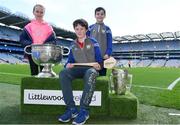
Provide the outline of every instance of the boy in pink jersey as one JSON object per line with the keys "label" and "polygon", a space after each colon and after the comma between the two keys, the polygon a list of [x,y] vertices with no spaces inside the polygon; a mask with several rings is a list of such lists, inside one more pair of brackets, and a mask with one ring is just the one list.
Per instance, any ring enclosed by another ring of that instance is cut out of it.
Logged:
{"label": "boy in pink jersey", "polygon": [[[43,5],[37,4],[36,4],[33,9],[33,12],[35,19],[33,19],[30,23],[26,25],[22,32],[20,36],[20,42],[22,45],[24,47],[28,45],[35,44],[47,44],[45,43],[52,44],[56,44],[56,39],[55,34],[52,27],[46,22],[43,19],[45,13],[45,9]],[[41,71],[43,67],[41,65],[39,70],[38,65],[33,62],[31,55],[27,55],[30,64],[31,74],[32,75],[36,75]]]}

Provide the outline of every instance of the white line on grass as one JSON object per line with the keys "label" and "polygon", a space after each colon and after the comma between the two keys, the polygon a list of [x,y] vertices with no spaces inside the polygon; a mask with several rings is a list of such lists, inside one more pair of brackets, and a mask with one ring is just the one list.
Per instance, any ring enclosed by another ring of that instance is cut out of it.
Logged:
{"label": "white line on grass", "polygon": [[176,84],[180,81],[180,77],[178,78],[169,85],[167,89],[170,90],[172,90]]}
{"label": "white line on grass", "polygon": [[179,114],[177,113],[169,113],[169,115],[174,116],[180,116],[180,112]]}
{"label": "white line on grass", "polygon": [[8,75],[21,76],[29,76],[31,75],[20,74],[12,73],[8,73],[0,72],[0,74]]}
{"label": "white line on grass", "polygon": [[147,88],[160,89],[167,90],[167,88],[163,88],[150,86],[137,85],[132,85],[136,87]]}

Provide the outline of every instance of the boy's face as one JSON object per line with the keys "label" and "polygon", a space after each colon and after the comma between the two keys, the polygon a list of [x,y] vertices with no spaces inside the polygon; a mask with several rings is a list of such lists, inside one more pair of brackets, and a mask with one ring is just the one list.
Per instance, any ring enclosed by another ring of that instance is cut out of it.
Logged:
{"label": "boy's face", "polygon": [[105,14],[103,10],[99,10],[101,11],[97,11],[95,15],[96,20],[98,23],[102,23],[105,17]]}
{"label": "boy's face", "polygon": [[77,37],[78,38],[80,39],[85,37],[86,35],[86,30],[87,32],[86,28],[78,24],[74,29]]}
{"label": "boy's face", "polygon": [[45,12],[44,8],[40,6],[36,6],[34,11],[33,12],[34,15],[37,20],[42,20]]}

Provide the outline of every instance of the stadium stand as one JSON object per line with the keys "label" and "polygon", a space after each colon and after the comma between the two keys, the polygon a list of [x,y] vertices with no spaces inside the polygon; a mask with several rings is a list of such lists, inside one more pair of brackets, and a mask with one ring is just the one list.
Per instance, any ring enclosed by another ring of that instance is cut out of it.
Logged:
{"label": "stadium stand", "polygon": [[150,60],[149,59],[145,60],[142,60],[134,66],[141,67],[147,67],[151,65],[153,61],[154,60]]}
{"label": "stadium stand", "polygon": [[128,67],[128,60],[131,60],[132,64],[132,67],[149,67],[147,66],[154,67],[161,67],[165,66],[170,67],[180,67],[180,61],[179,63],[180,57],[180,32],[178,31],[174,33],[168,32],[164,32],[159,34],[155,33],[147,34],[143,34],[133,35],[135,36],[128,35],[120,37],[121,36],[114,37],[113,52],[113,56],[117,59],[119,60],[117,65]]}
{"label": "stadium stand", "polygon": [[178,68],[180,64],[180,60],[175,59],[171,59],[167,61],[165,66],[168,67],[177,67]]}
{"label": "stadium stand", "polygon": [[[118,61],[117,66],[124,67],[128,67],[128,62],[131,61],[131,67],[160,67],[164,66],[171,67],[180,67],[180,30],[174,33],[170,32],[164,32],[159,34],[155,33],[145,34],[141,34],[133,35],[117,36],[113,38],[113,55]],[[11,13],[11,11],[4,7],[0,7],[0,59],[0,63],[28,63],[27,59],[22,56],[24,52],[19,42],[19,36],[21,32],[23,27],[30,21],[29,17],[21,13]],[[57,36],[57,42],[59,45],[69,47],[73,39],[75,39],[75,33],[71,32],[58,27],[51,23]],[[66,56],[62,61],[62,63],[66,63]]]}
{"label": "stadium stand", "polygon": [[[19,36],[21,32],[23,27],[28,23],[30,22],[30,21],[29,17],[20,12],[12,13],[9,9],[2,7],[0,7],[0,53],[0,63],[9,63],[13,64],[18,63],[26,63],[28,62],[26,58],[22,55],[24,55],[24,51],[19,41]],[[59,45],[66,46],[68,47],[72,41],[75,37],[75,33],[58,27],[51,23],[49,23],[53,25],[52,26],[58,38],[57,37],[57,42]],[[64,63],[66,59],[63,59],[63,61]],[[67,51],[66,49],[65,51]]]}

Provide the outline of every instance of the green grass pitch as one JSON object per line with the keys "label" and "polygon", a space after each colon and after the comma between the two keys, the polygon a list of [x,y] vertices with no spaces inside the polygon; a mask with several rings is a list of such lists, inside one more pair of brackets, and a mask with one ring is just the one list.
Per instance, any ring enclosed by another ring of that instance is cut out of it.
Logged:
{"label": "green grass pitch", "polygon": [[[167,87],[175,80],[180,77],[180,68],[129,68],[127,69],[130,74],[133,74],[132,92],[137,96],[140,102],[141,103],[159,106],[171,108],[180,109],[180,80],[173,89],[174,90],[167,90]],[[28,76],[30,76],[29,65],[24,65],[16,64],[18,65],[6,64],[1,64],[0,67],[0,83],[20,84],[21,80],[21,78]],[[58,74],[61,70],[63,67],[60,65],[58,65],[52,68]],[[108,75],[110,74],[111,70],[108,70]]]}
{"label": "green grass pitch", "polygon": [[[170,108],[172,109],[165,109],[168,112],[176,112],[180,113],[180,81],[176,84],[172,90],[168,90],[167,87],[174,81],[180,77],[180,68],[127,68],[128,72],[133,75],[133,81],[132,85],[131,92],[137,96],[139,100],[141,108],[138,111],[138,116],[137,120],[131,121],[112,119],[104,118],[102,121],[102,118],[97,118],[88,120],[88,123],[105,123],[109,124],[118,123],[130,124],[135,123],[135,124],[139,123],[162,124],[175,124],[180,123],[179,116],[169,116],[164,112],[164,107]],[[21,80],[21,78],[29,76],[30,72],[29,65],[24,65],[16,64],[18,65],[6,64],[0,64],[0,83],[8,83],[6,84],[1,84],[0,93],[2,95],[6,94],[13,95],[19,98],[19,87]],[[13,101],[13,103],[18,104],[20,103],[18,99],[2,96],[0,98],[7,103],[0,102],[1,107],[0,110],[1,114],[0,115],[0,123],[47,123],[45,124],[52,123],[59,123],[55,120],[57,116],[41,116],[33,115],[28,116],[28,115],[19,116],[18,112],[19,112],[17,107],[11,107],[12,103],[9,101]],[[53,66],[53,70],[58,74],[63,67],[61,65]],[[11,115],[16,111],[17,115]],[[108,70],[108,75],[110,74],[111,70]],[[10,91],[6,91],[9,89]],[[162,112],[161,114],[158,112]],[[157,106],[159,107],[152,107]]]}

